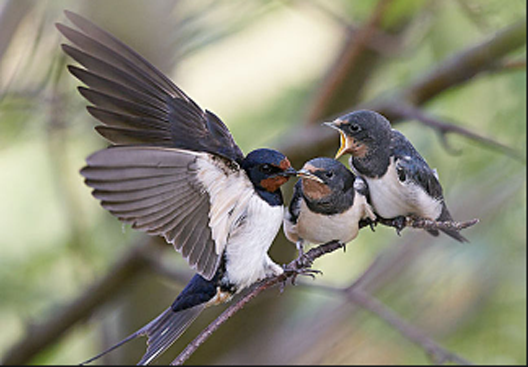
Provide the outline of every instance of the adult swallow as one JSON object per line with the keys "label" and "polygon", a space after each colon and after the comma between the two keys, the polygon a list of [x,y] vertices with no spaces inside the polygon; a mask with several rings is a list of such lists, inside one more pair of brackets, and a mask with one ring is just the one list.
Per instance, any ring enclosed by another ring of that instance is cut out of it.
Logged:
{"label": "adult swallow", "polygon": [[[365,179],[369,190],[371,203],[377,215],[386,219],[395,219],[395,223],[400,223],[400,229],[406,216],[413,216],[440,221],[453,221],[452,217],[446,205],[442,189],[436,170],[431,169],[425,160],[402,133],[391,128],[390,122],[380,114],[370,110],[359,110],[340,117],[334,121],[325,124],[340,131],[341,145],[336,155],[337,159],[346,153],[352,154],[349,161],[351,167],[355,173]],[[469,242],[458,231],[450,229],[441,229],[446,234],[461,242]],[[438,236],[438,230],[427,230],[431,235]]]}
{"label": "adult swallow", "polygon": [[270,259],[267,252],[282,223],[284,208],[280,187],[297,173],[283,154],[272,149],[257,149],[244,156],[224,123],[213,113],[200,107],[170,80],[135,51],[79,15],[66,11],[66,16],[79,30],[57,23],[57,28],[73,45],[62,44],[63,51],[84,67],[68,66],[69,71],[89,88],[79,86],[79,92],[94,105],[88,107],[89,113],[104,124],[95,129],[114,145],[89,156],[81,173],[103,207],[122,221],[141,231],[162,236],[178,250],[197,273],[168,309],[155,319],[111,349],[141,335],[148,336],[146,352],[139,363],[148,364],[160,355],[178,338],[205,307],[228,301],[235,294],[264,278],[281,274],[284,269]]}
{"label": "adult swallow", "polygon": [[308,160],[298,174],[301,178],[294,187],[294,193],[283,222],[283,226],[286,237],[292,242],[296,244],[301,257],[303,253],[303,243],[308,242],[314,244],[321,244],[336,240],[344,245],[356,238],[359,230],[359,222],[366,219],[375,220],[375,217],[367,200],[366,184],[361,178],[357,177],[340,162],[334,159],[323,157]]}

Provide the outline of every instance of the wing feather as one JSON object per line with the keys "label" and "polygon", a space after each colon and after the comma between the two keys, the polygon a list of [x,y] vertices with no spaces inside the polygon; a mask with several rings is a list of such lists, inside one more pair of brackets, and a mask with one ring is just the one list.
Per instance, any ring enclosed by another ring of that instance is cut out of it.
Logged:
{"label": "wing feather", "polygon": [[114,144],[120,145],[127,144],[165,146],[220,155],[226,159],[240,163],[244,156],[224,123],[214,114],[201,108],[168,78],[140,55],[111,35],[77,14],[66,12],[68,18],[77,29],[71,28],[62,24],[57,24],[57,28],[73,45],[62,45],[63,51],[83,66],[85,69],[70,66],[69,71],[90,88],[79,88],[80,93],[95,106],[90,108],[90,113],[105,125],[96,127],[100,134]]}
{"label": "wing feather", "polygon": [[247,202],[254,193],[252,185],[243,170],[231,164],[226,164],[225,160],[207,153],[199,153],[178,149],[171,149],[156,147],[134,147],[118,146],[102,150],[87,158],[87,166],[81,170],[87,184],[93,188],[93,195],[101,201],[101,205],[122,221],[131,224],[133,228],[155,235],[162,235],[204,278],[210,279],[215,273],[231,232],[239,218],[244,215]]}

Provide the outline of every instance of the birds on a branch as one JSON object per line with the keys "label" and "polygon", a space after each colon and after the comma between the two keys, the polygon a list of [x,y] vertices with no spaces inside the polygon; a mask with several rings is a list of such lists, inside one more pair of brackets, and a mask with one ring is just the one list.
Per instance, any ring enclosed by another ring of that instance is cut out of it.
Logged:
{"label": "birds on a branch", "polygon": [[[396,226],[402,229],[406,216],[413,216],[421,218],[427,218],[437,221],[453,221],[452,217],[446,205],[441,185],[436,170],[431,169],[425,160],[402,133],[391,128],[390,122],[380,114],[370,110],[360,110],[345,115],[325,124],[340,131],[341,145],[335,157],[338,158],[345,154],[350,153],[349,164],[353,171],[367,182],[371,203],[377,215],[383,218],[394,220]],[[460,242],[469,242],[457,230],[440,229],[447,234]],[[434,236],[438,236],[438,230],[432,229],[427,231]]]}
{"label": "birds on a branch", "polygon": [[358,234],[360,220],[367,220],[375,221],[376,218],[367,200],[367,188],[363,179],[357,177],[340,162],[331,158],[321,157],[306,162],[298,174],[301,178],[294,187],[294,193],[284,219],[284,231],[287,238],[296,244],[301,257],[303,253],[303,243],[308,242],[314,244],[322,244],[337,240],[343,245],[353,240]]}
{"label": "birds on a branch", "polygon": [[[397,221],[408,214],[440,220],[451,220],[437,177],[404,136],[391,129],[388,121],[373,111],[361,111],[344,116],[329,124],[340,131],[343,145],[336,156],[352,153],[350,164],[354,173],[332,158],[313,158],[297,173],[283,153],[262,147],[244,155],[224,123],[213,112],[203,109],[162,73],[136,52],[110,34],[79,15],[66,11],[66,16],[76,28],[57,23],[57,28],[72,44],[62,44],[63,51],[83,67],[68,65],[69,72],[86,85],[77,89],[92,104],[87,107],[89,113],[103,124],[95,128],[112,145],[89,156],[81,174],[102,206],[124,223],[149,234],[161,236],[176,249],[197,273],[168,308],[152,321],[111,348],[86,362],[96,359],[128,341],[140,336],[147,336],[147,351],[138,364],[148,364],[168,349],[206,307],[228,301],[236,294],[265,278],[282,274],[284,269],[269,257],[268,251],[282,224],[288,239],[297,244],[301,257],[304,242],[319,244],[336,240],[344,245],[357,237],[361,221],[375,222],[377,215]],[[299,176],[289,208],[285,211],[281,187],[294,175]],[[465,240],[459,233],[447,231],[449,235],[461,241]]]}

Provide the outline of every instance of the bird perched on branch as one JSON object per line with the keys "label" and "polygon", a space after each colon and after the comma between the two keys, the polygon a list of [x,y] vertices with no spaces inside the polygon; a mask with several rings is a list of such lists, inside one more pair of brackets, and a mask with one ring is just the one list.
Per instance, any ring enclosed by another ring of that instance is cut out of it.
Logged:
{"label": "bird perched on branch", "polygon": [[79,15],[66,11],[66,16],[79,30],[57,23],[57,28],[73,45],[62,44],[64,52],[85,67],[68,66],[69,71],[89,87],[79,87],[79,91],[93,106],[88,106],[88,113],[103,123],[95,129],[114,145],[89,156],[81,173],[103,206],[120,220],[141,231],[162,236],[178,250],[197,273],[172,304],[158,317],[111,349],[141,335],[148,336],[146,352],[139,363],[148,364],[160,355],[178,338],[205,307],[227,301],[236,293],[264,278],[281,274],[284,270],[266,254],[282,223],[284,208],[280,187],[297,173],[282,153],[269,149],[257,149],[244,156],[224,123],[213,113],[200,107],[171,81],[135,51]]}
{"label": "bird perched on branch", "polygon": [[[452,217],[446,205],[442,188],[435,170],[431,169],[423,158],[403,134],[391,128],[390,122],[380,114],[370,110],[360,110],[345,115],[325,124],[339,131],[341,144],[336,155],[336,159],[347,153],[351,153],[350,166],[356,174],[362,177],[367,182],[371,203],[377,215],[386,219],[393,219],[396,226],[399,230],[403,228],[406,216],[412,216],[440,221],[453,221]],[[469,241],[454,229],[441,229],[446,234],[461,242]],[[429,233],[435,236],[439,234],[438,230],[430,228]]]}
{"label": "bird perched on branch", "polygon": [[366,184],[361,178],[357,177],[340,162],[332,158],[319,157],[306,162],[298,174],[301,178],[294,187],[294,193],[284,219],[283,226],[286,237],[298,246],[299,256],[303,256],[303,245],[305,241],[314,244],[321,244],[336,240],[344,245],[352,240],[357,236],[359,229],[359,222],[363,220],[375,220],[375,216],[366,198],[368,194]]}

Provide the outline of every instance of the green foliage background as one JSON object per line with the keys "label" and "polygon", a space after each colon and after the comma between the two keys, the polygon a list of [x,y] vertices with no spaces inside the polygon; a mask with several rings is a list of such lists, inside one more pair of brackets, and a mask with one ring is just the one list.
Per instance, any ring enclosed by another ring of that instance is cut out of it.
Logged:
{"label": "green foliage background", "polygon": [[[369,18],[377,2],[371,1],[225,1],[55,1],[1,0],[0,9],[0,97],[0,359],[36,325],[57,314],[111,268],[142,235],[123,225],[100,207],[78,174],[86,156],[106,145],[93,129],[95,122],[85,111],[85,102],[74,88],[79,84],[66,71],[67,60],[58,47],[62,40],[53,23],[66,22],[62,9],[76,10],[124,40],[167,74],[200,105],[217,113],[226,122],[243,151],[281,144],[302,128],[316,91],[346,38],[342,23],[320,9],[326,8],[352,24],[362,24]],[[198,364],[427,364],[426,353],[376,316],[356,307],[336,293],[312,286],[344,287],[357,279],[380,253],[384,262],[404,246],[419,254],[414,261],[395,271],[373,295],[452,352],[478,364],[526,364],[526,163],[454,134],[448,135],[449,148],[445,147],[434,130],[415,121],[406,121],[395,127],[405,133],[432,167],[437,167],[451,211],[457,220],[480,218],[480,223],[465,232],[471,243],[461,245],[444,236],[434,239],[418,231],[405,230],[399,239],[391,229],[364,230],[348,248],[318,260],[314,266],[325,273],[307,286],[287,287],[282,296],[272,290],[253,302],[220,329],[189,361]],[[364,88],[360,99],[367,101],[406,85],[451,55],[477,43],[526,16],[526,2],[519,0],[398,1],[394,3],[386,22],[409,18],[399,46],[389,51]],[[526,65],[516,68],[500,67],[443,93],[423,107],[429,112],[498,141],[526,155]],[[138,277],[110,302],[95,311],[89,321],[75,326],[28,363],[49,364],[77,364],[100,351],[106,345],[121,339],[161,312],[184,286],[150,270]],[[168,363],[221,309],[209,310],[160,361]],[[143,350],[143,339],[112,353],[105,363],[134,363]],[[283,242],[282,233],[271,251],[281,263],[295,258],[294,246]],[[186,265],[169,246],[162,254],[165,265],[191,275]],[[7,38],[10,22],[23,14],[12,36]],[[526,60],[524,47],[507,59]]]}

